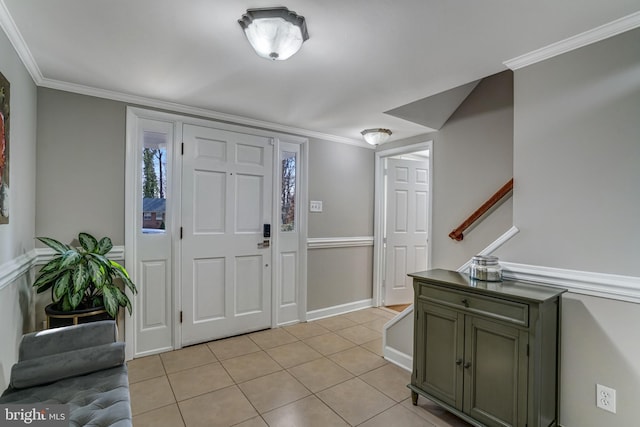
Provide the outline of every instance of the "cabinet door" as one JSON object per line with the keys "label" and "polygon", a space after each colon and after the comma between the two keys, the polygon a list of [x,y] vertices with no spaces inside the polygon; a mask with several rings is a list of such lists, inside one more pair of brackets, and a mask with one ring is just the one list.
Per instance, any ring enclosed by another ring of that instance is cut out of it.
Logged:
{"label": "cabinet door", "polygon": [[418,313],[416,328],[416,359],[419,363],[416,367],[416,386],[453,407],[462,410],[463,386],[462,366],[464,350],[464,314],[441,306],[420,301],[417,306]]}
{"label": "cabinet door", "polygon": [[465,388],[464,403],[464,412],[489,426],[525,426],[526,422],[527,371],[528,373],[527,353],[528,336],[526,332],[514,327],[473,316],[468,314],[465,319],[465,352],[464,375]]}

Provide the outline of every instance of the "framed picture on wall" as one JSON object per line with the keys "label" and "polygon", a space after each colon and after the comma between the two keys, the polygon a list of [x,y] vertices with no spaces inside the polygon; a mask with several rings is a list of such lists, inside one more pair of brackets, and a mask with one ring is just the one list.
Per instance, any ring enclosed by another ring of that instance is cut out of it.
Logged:
{"label": "framed picture on wall", "polygon": [[10,107],[10,83],[1,72],[0,74],[0,224],[8,224],[9,220],[9,145],[10,131],[9,127]]}

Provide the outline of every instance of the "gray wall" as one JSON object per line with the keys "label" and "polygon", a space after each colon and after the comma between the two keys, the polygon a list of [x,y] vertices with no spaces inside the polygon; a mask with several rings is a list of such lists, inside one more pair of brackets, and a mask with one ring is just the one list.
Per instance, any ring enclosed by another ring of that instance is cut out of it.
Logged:
{"label": "gray wall", "polygon": [[309,237],[348,237],[373,236],[374,182],[374,162],[375,154],[374,150],[344,144],[312,139],[310,143],[309,156],[309,200],[323,200],[323,213],[309,213],[309,222],[308,233]]}
{"label": "gray wall", "polygon": [[124,245],[124,217],[125,129],[126,107],[124,103],[38,87],[38,126],[36,203],[38,207],[35,222],[37,235],[52,237],[69,244],[82,230],[98,237],[109,236],[115,245]]}
{"label": "gray wall", "polygon": [[457,242],[448,237],[449,233],[465,220],[513,176],[513,74],[509,70],[483,79],[438,132],[427,134],[380,147],[384,149],[425,141],[433,140],[432,251],[432,268],[456,269],[512,227],[512,198],[507,199],[491,213],[465,232],[463,241]]}
{"label": "gray wall", "polygon": [[[124,244],[124,188],[126,107],[124,103],[44,88],[38,88],[38,108],[37,197],[36,234],[71,242],[81,230],[89,232],[99,237],[110,236],[116,246]],[[373,150],[337,143],[312,139],[309,148],[309,200],[323,200],[323,213],[309,213],[309,237],[340,237],[371,236],[373,232]],[[346,250],[333,248],[309,250],[308,306],[310,310],[372,298],[372,251],[371,247],[359,247]],[[352,271],[353,266],[361,266],[367,273]]]}
{"label": "gray wall", "polygon": [[18,343],[23,332],[34,329],[33,303],[33,294],[30,284],[30,273],[24,274],[15,279],[9,279],[13,264],[18,262],[19,257],[32,250],[34,246],[35,190],[36,171],[35,167],[36,137],[36,86],[3,32],[0,32],[0,70],[10,83],[11,96],[10,103],[10,209],[9,224],[0,225],[0,336],[2,340],[0,347],[0,390],[4,390],[8,382],[11,366],[16,362]]}
{"label": "gray wall", "polygon": [[520,229],[520,234],[503,252],[509,261],[571,269],[636,276],[640,273],[640,133],[640,29],[517,71],[515,78],[516,95],[514,224]]}
{"label": "gray wall", "polygon": [[[640,28],[525,68],[515,72],[515,119],[514,170],[515,176],[514,223],[521,232],[498,252],[501,259],[519,263],[578,270],[640,277],[640,89]],[[561,349],[561,424],[565,427],[638,425],[640,407],[637,403],[640,392],[640,343],[638,331],[640,320],[640,304],[569,294],[563,298]],[[611,414],[595,407],[596,382],[617,389],[617,414]]]}
{"label": "gray wall", "polygon": [[[333,238],[373,236],[374,186],[374,164],[375,152],[370,149],[326,141],[311,140],[309,152],[309,200],[323,200],[323,213],[309,213],[308,237]],[[372,298],[373,268],[373,249],[370,245],[362,247],[309,249],[308,254],[308,287],[307,306],[310,311]]]}
{"label": "gray wall", "polygon": [[507,199],[500,207],[473,228],[464,233],[464,241],[457,242],[448,237],[449,233],[459,225],[508,181],[513,177],[513,75],[509,70],[483,79],[440,130],[434,143],[433,200],[433,247],[432,267],[456,269],[510,228],[512,224],[512,212],[511,199]]}

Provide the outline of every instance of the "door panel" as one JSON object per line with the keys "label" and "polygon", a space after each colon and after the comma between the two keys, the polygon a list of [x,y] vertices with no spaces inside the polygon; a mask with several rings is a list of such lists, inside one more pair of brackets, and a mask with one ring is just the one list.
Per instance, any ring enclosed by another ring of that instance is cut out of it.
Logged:
{"label": "door panel", "polygon": [[427,269],[428,251],[428,217],[429,201],[428,162],[424,161],[393,159],[386,159],[387,178],[386,190],[385,253],[385,281],[384,304],[389,305],[410,303],[413,299],[413,291],[411,278],[407,274]]}
{"label": "door panel", "polygon": [[419,316],[417,332],[418,341],[416,351],[417,360],[423,361],[423,365],[418,366],[417,378],[419,387],[455,408],[462,409],[463,385],[462,365],[457,361],[462,361],[464,341],[464,315],[456,311],[439,306],[423,302],[418,303]]}
{"label": "door panel", "polygon": [[174,123],[140,118],[137,123],[137,148],[133,157],[136,166],[136,179],[134,192],[135,196],[135,218],[134,229],[129,231],[133,236],[134,243],[126,247],[135,250],[134,258],[133,279],[138,288],[138,295],[133,299],[135,318],[135,343],[132,354],[137,357],[173,349],[173,312],[174,304],[172,296],[172,229],[174,216],[171,208],[174,195],[172,183],[174,136]]}
{"label": "door panel", "polygon": [[464,411],[479,420],[491,426],[512,426],[523,425],[526,418],[526,411],[519,408],[518,396],[526,396],[527,387],[526,378],[521,378],[520,372],[527,369],[519,365],[526,362],[526,352],[527,334],[517,328],[467,315],[465,332],[466,346],[465,362],[470,362],[470,366],[465,370],[465,385]]}
{"label": "door panel", "polygon": [[269,247],[261,248],[257,245],[263,242],[263,224],[271,224],[272,174],[272,147],[270,138],[186,124],[182,133],[184,138],[182,207],[183,227],[182,252],[182,307],[183,313],[182,344],[186,345],[271,327],[271,251]]}

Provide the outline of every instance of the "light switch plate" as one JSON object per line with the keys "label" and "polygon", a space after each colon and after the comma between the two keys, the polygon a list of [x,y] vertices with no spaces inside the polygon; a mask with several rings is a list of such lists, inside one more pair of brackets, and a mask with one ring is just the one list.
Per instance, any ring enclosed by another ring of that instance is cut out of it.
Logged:
{"label": "light switch plate", "polygon": [[323,202],[321,201],[310,201],[310,212],[322,212],[323,210]]}

